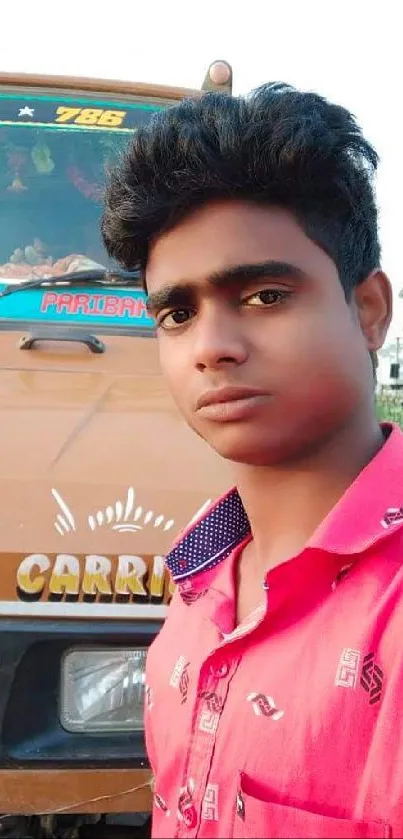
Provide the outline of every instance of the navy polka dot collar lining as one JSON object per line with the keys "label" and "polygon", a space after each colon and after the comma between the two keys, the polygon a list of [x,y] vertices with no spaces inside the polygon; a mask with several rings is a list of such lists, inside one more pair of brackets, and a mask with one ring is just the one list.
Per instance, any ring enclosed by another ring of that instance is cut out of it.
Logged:
{"label": "navy polka dot collar lining", "polygon": [[238,544],[242,542],[250,532],[250,525],[240,497],[235,487],[222,498],[198,521],[181,537],[167,556],[166,561],[174,582],[179,582],[189,578],[200,572],[209,570],[216,566],[232,552]]}

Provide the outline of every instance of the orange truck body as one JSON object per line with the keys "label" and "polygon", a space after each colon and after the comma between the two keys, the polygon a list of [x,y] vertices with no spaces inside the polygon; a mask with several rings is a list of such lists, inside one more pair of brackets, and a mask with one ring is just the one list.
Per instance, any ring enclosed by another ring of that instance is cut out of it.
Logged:
{"label": "orange truck body", "polygon": [[[123,144],[141,119],[189,94],[200,95],[200,91],[98,80],[0,74],[0,137],[4,158],[0,198],[3,233],[0,239],[0,291],[13,285],[13,293],[0,298],[0,639],[0,814],[104,813],[149,811],[151,803],[150,777],[141,730],[86,736],[64,729],[60,716],[60,685],[64,656],[71,649],[147,648],[164,620],[172,591],[162,560],[174,537],[206,503],[229,487],[230,475],[224,464],[185,426],[168,393],[160,374],[156,342],[140,288],[111,284],[53,287],[51,278],[64,271],[102,264],[102,247],[96,233],[101,207],[94,185],[101,186],[94,175],[90,145],[112,154],[116,135]],[[71,189],[65,225],[78,215],[80,232],[86,229],[95,244],[92,254],[75,242],[73,230],[63,252],[58,229],[50,245],[43,241],[43,228],[35,235],[35,223],[46,209],[49,229],[63,209],[64,195]],[[48,275],[50,285],[23,291],[15,286]],[[91,352],[87,336],[102,341],[104,352]],[[80,168],[80,147],[87,164]],[[102,171],[103,157],[95,171]]]}

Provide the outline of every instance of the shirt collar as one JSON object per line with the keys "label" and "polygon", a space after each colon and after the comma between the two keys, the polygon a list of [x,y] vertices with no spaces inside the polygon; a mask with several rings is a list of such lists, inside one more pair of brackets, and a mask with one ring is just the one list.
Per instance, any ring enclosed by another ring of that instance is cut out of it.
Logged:
{"label": "shirt collar", "polygon": [[[383,432],[388,435],[382,448],[362,471],[311,537],[307,546],[321,549],[329,553],[352,555],[361,553],[376,542],[384,538],[403,524],[403,433],[396,424],[382,424]],[[193,588],[193,580],[197,575],[215,568],[235,550],[250,534],[250,524],[236,487],[215,502],[179,536],[166,560],[174,582],[178,583],[183,596]]]}

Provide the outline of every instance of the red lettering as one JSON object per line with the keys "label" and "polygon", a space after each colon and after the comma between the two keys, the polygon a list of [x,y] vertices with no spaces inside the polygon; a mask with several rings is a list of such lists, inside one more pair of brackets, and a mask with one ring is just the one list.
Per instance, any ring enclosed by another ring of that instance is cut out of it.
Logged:
{"label": "red lettering", "polygon": [[119,316],[123,317],[126,313],[131,317],[135,316],[135,300],[131,297],[125,297],[120,299],[119,312]]}
{"label": "red lettering", "polygon": [[101,315],[104,313],[99,301],[103,301],[105,296],[101,294],[94,294],[92,295],[91,296],[91,305],[94,301],[94,305],[91,309],[89,313],[93,315]]}
{"label": "red lettering", "polygon": [[62,313],[64,308],[66,311],[66,313],[70,313],[71,311],[73,300],[73,295],[69,293],[59,294],[57,301],[57,312]]}
{"label": "red lettering", "polygon": [[141,297],[136,298],[129,296],[121,298],[113,295],[78,293],[79,294],[47,292],[42,295],[41,306],[41,312],[46,313],[50,307],[55,307],[58,313],[76,314],[114,317],[147,318],[148,316],[145,300]]}
{"label": "red lettering", "polygon": [[41,302],[41,312],[46,312],[49,307],[53,306],[57,303],[58,295],[54,292],[47,292],[43,294]]}
{"label": "red lettering", "polygon": [[146,303],[144,299],[139,297],[135,301],[135,315],[137,318],[148,317],[148,311],[147,313]]}
{"label": "red lettering", "polygon": [[72,313],[77,313],[81,310],[81,314],[89,314],[90,295],[85,293],[77,294],[73,295],[72,307],[71,309]]}
{"label": "red lettering", "polygon": [[119,305],[120,301],[118,297],[114,296],[105,296],[104,301],[105,299],[103,314],[107,316],[119,316]]}
{"label": "red lettering", "polygon": [[126,313],[129,317],[140,318],[147,315],[146,305],[142,298],[125,297],[120,299],[119,306],[119,316],[123,317]]}

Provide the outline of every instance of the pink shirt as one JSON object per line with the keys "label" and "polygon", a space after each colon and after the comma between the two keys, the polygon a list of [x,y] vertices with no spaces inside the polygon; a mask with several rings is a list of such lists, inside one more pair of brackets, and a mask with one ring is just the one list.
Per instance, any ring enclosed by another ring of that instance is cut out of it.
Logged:
{"label": "pink shirt", "polygon": [[153,837],[403,837],[403,434],[398,428],[386,426],[391,432],[384,446],[344,495],[300,554],[267,573],[262,590],[262,607],[234,631],[235,609],[234,564],[249,535],[249,523],[236,489],[221,499],[179,539],[166,561],[178,585],[166,620],[148,655],[145,722],[148,752],[155,776]]}

